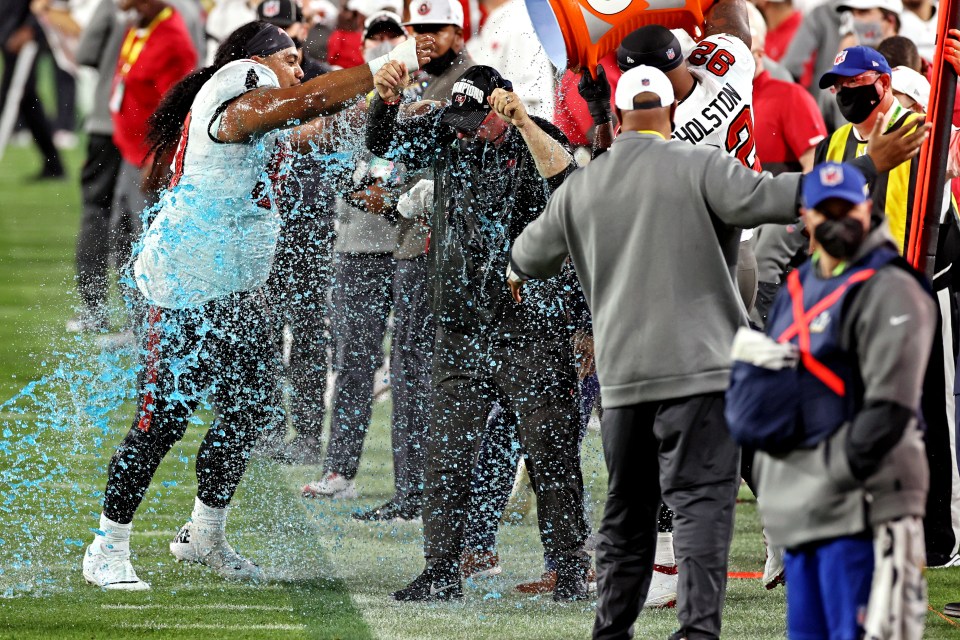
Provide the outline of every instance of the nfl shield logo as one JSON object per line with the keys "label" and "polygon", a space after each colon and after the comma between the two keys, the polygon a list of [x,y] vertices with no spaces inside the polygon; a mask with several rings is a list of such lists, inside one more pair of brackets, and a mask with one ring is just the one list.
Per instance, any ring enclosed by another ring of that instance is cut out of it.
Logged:
{"label": "nfl shield logo", "polygon": [[834,63],[834,65],[838,65],[844,62],[847,54],[847,50],[842,50],[836,57]]}
{"label": "nfl shield logo", "polygon": [[828,166],[820,169],[820,173],[821,183],[825,186],[831,187],[840,184],[843,180],[843,172],[841,168],[837,166]]}
{"label": "nfl shield logo", "polygon": [[649,86],[650,84],[650,80],[647,78],[643,78],[641,81],[642,86]]}
{"label": "nfl shield logo", "polygon": [[265,17],[271,18],[275,17],[279,14],[280,10],[280,0],[268,0],[263,3],[263,13]]}
{"label": "nfl shield logo", "polygon": [[673,48],[669,48],[666,52],[666,56],[668,60],[672,60],[675,58],[676,54]]}
{"label": "nfl shield logo", "polygon": [[419,15],[423,16],[428,14],[431,8],[431,4],[428,2],[422,2],[419,6],[417,11]]}

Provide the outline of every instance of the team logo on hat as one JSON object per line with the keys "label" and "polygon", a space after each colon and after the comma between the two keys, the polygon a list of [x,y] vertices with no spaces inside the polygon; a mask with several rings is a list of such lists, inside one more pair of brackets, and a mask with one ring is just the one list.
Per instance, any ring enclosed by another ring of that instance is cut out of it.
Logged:
{"label": "team logo on hat", "polygon": [[642,86],[649,86],[650,84],[650,80],[647,78],[643,78],[641,81]]}
{"label": "team logo on hat", "polygon": [[834,65],[838,65],[844,62],[847,55],[847,50],[842,50],[836,57],[834,63]]}
{"label": "team logo on hat", "polygon": [[838,185],[843,182],[843,170],[838,166],[827,166],[820,169],[820,178],[821,182],[824,186],[831,187]]}
{"label": "team logo on hat", "polygon": [[430,12],[431,8],[431,2],[425,1],[420,4],[417,10],[418,14],[422,16],[426,15]]}
{"label": "team logo on hat", "polygon": [[262,9],[264,17],[269,18],[273,18],[279,15],[280,11],[280,0],[266,0],[263,4],[263,9]]}
{"label": "team logo on hat", "polygon": [[454,100],[458,105],[462,106],[466,100],[466,96],[463,94],[459,94],[455,96],[454,95]]}
{"label": "team logo on hat", "polygon": [[666,56],[668,60],[672,60],[676,57],[676,53],[672,47],[666,50]]}

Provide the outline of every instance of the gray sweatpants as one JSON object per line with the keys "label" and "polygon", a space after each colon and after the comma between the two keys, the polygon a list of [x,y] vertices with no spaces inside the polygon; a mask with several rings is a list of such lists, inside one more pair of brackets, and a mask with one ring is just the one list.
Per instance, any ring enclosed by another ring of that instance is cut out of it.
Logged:
{"label": "gray sweatpants", "polygon": [[391,387],[393,402],[392,441],[396,497],[399,502],[409,502],[418,505],[422,502],[426,432],[431,418],[433,403],[431,383],[431,367],[435,329],[429,299],[431,280],[427,255],[410,260],[398,260],[393,283],[394,327],[391,360]]}
{"label": "gray sweatpants", "polygon": [[130,259],[133,245],[138,241],[144,230],[143,217],[144,210],[150,203],[147,197],[141,190],[141,174],[139,168],[126,161],[122,160],[113,196],[111,211],[110,227],[111,243],[117,268],[123,273]]}
{"label": "gray sweatpants", "polygon": [[739,452],[728,431],[724,417],[724,394],[718,393],[605,409],[601,426],[604,455],[608,471],[608,495],[597,543],[598,603],[593,639],[627,638],[646,597],[653,571],[657,517],[661,499],[674,513],[674,544],[679,576],[677,614],[681,628],[678,637],[690,639],[719,638],[727,577],[728,555],[733,532],[735,501],[739,483]]}
{"label": "gray sweatpants", "polygon": [[330,439],[324,463],[324,473],[335,472],[351,480],[356,476],[365,437],[371,420],[374,379],[374,374],[383,361],[383,344],[391,303],[391,284],[394,276],[395,260],[387,254],[336,253],[334,265],[333,297],[337,379],[335,385],[332,410]]}

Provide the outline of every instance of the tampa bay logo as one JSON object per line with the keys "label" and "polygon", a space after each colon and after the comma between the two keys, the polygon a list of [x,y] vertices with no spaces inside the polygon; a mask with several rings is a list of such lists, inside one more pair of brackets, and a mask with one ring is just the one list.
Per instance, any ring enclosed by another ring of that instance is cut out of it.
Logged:
{"label": "tampa bay logo", "polygon": [[431,8],[431,2],[422,2],[417,9],[417,13],[422,16],[426,15],[430,12]]}

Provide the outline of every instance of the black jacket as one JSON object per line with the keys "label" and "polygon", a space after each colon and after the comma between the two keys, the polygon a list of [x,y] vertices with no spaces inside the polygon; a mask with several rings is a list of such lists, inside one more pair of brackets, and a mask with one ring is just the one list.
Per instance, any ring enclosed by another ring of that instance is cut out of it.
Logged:
{"label": "black jacket", "polygon": [[[433,281],[432,306],[437,322],[449,331],[468,333],[485,330],[512,331],[560,330],[568,326],[570,287],[579,289],[572,272],[566,276],[526,285],[522,305],[513,302],[504,279],[512,243],[524,228],[542,213],[551,194],[575,168],[573,162],[565,171],[547,180],[541,177],[521,135],[511,126],[498,144],[477,140],[458,140],[454,131],[440,121],[446,108],[439,108],[424,116],[398,118],[399,107],[386,105],[377,97],[370,106],[365,143],[373,154],[403,163],[410,170],[433,168],[435,179],[430,248]],[[569,149],[569,143],[559,129],[543,119],[533,118],[539,127]]]}

